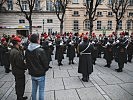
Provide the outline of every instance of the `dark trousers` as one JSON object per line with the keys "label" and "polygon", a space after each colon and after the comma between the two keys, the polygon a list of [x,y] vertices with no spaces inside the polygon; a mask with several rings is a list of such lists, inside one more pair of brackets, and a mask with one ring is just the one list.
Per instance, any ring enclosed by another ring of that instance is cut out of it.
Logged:
{"label": "dark trousers", "polygon": [[110,60],[106,60],[107,64],[107,66],[111,67],[110,66],[112,61]]}
{"label": "dark trousers", "polygon": [[124,67],[124,62],[118,62],[119,69],[123,69]]}
{"label": "dark trousers", "polygon": [[15,76],[15,87],[17,98],[22,98],[24,94],[25,88],[25,75],[23,74],[19,75],[21,74],[17,75],[13,75]]}
{"label": "dark trousers", "polygon": [[128,55],[128,61],[132,62],[131,61],[132,59],[132,55]]}
{"label": "dark trousers", "polygon": [[83,79],[85,80],[89,80],[89,75],[82,74]]}

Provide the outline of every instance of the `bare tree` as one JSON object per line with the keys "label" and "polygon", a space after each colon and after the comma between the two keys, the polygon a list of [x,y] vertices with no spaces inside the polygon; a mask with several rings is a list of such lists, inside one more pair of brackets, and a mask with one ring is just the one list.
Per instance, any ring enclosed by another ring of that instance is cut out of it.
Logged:
{"label": "bare tree", "polygon": [[20,8],[21,12],[23,13],[25,18],[28,20],[29,24],[29,30],[31,35],[32,33],[32,16],[33,10],[35,3],[36,0],[27,0],[23,2],[26,2],[28,4],[29,10],[30,11],[25,11],[22,6],[22,0],[17,0],[17,3],[16,3]]}
{"label": "bare tree", "polygon": [[53,2],[55,8],[56,14],[60,22],[60,34],[64,33],[63,32],[63,29],[64,17],[66,11],[67,5],[69,1],[67,0],[54,0],[54,4]]}
{"label": "bare tree", "polygon": [[112,0],[112,2],[108,4],[108,6],[112,11],[115,15],[116,23],[115,33],[117,34],[117,32],[119,28],[119,24],[122,19],[124,16],[126,10],[128,6],[129,1],[128,3],[129,0]]}
{"label": "bare tree", "polygon": [[2,11],[3,5],[7,0],[0,0],[0,13]]}
{"label": "bare tree", "polygon": [[95,17],[97,8],[101,3],[101,0],[86,0],[86,5],[85,3],[86,9],[86,13],[89,17],[90,26],[90,30],[89,35],[91,36],[93,29],[93,21],[97,20],[96,19]]}

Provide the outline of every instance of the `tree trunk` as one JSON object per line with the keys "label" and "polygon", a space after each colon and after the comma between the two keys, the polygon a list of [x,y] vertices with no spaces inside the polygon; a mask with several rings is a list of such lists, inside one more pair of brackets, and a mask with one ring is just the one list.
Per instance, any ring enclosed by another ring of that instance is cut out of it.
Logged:
{"label": "tree trunk", "polygon": [[118,35],[118,31],[119,25],[119,20],[116,20],[116,30],[115,28],[116,37]]}
{"label": "tree trunk", "polygon": [[32,33],[32,20],[29,20],[29,31],[31,35]]}
{"label": "tree trunk", "polygon": [[0,12],[2,12],[2,4],[0,4]]}
{"label": "tree trunk", "polygon": [[90,20],[90,31],[89,36],[92,36],[93,28],[93,20]]}
{"label": "tree trunk", "polygon": [[63,21],[60,21],[60,34],[63,34]]}

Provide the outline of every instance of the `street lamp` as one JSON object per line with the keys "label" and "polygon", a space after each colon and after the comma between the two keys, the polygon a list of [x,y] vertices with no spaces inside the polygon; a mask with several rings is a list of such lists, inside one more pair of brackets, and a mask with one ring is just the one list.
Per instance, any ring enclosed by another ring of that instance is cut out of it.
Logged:
{"label": "street lamp", "polygon": [[44,32],[44,22],[45,20],[43,18],[43,34]]}

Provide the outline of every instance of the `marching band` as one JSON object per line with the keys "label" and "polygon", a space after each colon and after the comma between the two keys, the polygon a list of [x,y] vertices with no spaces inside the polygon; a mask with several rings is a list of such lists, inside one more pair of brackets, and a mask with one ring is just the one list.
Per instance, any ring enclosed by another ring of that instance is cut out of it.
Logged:
{"label": "marching band", "polygon": [[[88,36],[88,31],[86,34],[82,33],[83,34],[74,33],[76,34],[70,33],[72,32],[66,34],[66,32],[63,34],[55,34],[57,35],[52,34],[52,35],[44,33],[40,35],[40,44],[45,51],[47,55],[49,63],[52,60],[51,55],[55,54],[55,59],[58,63],[58,66],[63,66],[62,60],[64,59],[64,55],[65,53],[67,58],[68,56],[69,63],[67,64],[74,64],[74,57],[79,57],[79,67],[84,65],[81,64],[84,64],[80,57],[84,54],[84,55],[91,54],[91,62],[89,61],[90,59],[87,60],[94,65],[96,64],[96,62],[97,58],[101,58],[103,54],[103,57],[106,61],[106,65],[103,67],[107,67],[110,68],[111,66],[112,60],[115,60],[118,64],[118,69],[115,70],[118,72],[122,72],[124,67],[124,64],[128,62],[130,62],[131,64],[133,53],[133,33],[131,33],[131,35],[127,37],[126,36],[124,32],[121,32],[119,35],[121,36],[117,36],[114,34],[113,33],[108,36],[104,35],[101,35],[101,34],[97,37],[95,33],[91,33],[93,34],[90,36]],[[5,67],[5,72],[8,73],[12,70],[10,70],[10,65],[9,56],[10,48],[12,48],[12,44],[10,43],[15,36],[15,35],[10,36],[4,35],[1,37],[0,46],[0,64]],[[29,42],[28,38],[24,40],[22,36],[20,36],[23,41],[22,44],[22,48],[24,51],[27,47],[29,43]],[[90,44],[91,45],[81,46],[85,44],[85,39],[87,41],[86,43]],[[89,76],[84,75],[83,74],[83,78]],[[89,50],[89,54],[88,52],[85,52]],[[51,67],[49,66],[49,68],[53,68]],[[88,47],[86,46],[90,46],[91,47]],[[82,79],[85,80],[86,82],[86,79]],[[54,52],[55,49],[55,53]]]}

